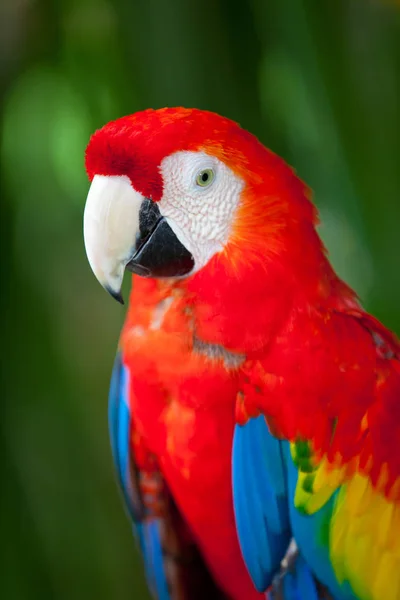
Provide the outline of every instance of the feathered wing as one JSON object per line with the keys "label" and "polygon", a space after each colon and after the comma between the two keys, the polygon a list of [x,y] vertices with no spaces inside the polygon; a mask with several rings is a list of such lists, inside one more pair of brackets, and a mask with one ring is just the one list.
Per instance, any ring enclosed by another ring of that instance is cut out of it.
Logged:
{"label": "feathered wing", "polygon": [[271,586],[266,598],[273,600],[295,600],[299,599],[316,600],[329,597],[316,580],[309,566],[298,552],[291,552],[292,533],[289,510],[289,486],[287,464],[287,442],[274,438],[269,431],[263,415],[247,421],[246,425],[237,425],[235,429],[232,459],[233,471],[233,494],[236,524],[242,553],[249,572],[258,591],[264,591]]}
{"label": "feathered wing", "polygon": [[[301,444],[300,454],[296,443],[291,444],[293,511],[293,527],[298,537],[302,539],[305,554],[309,554],[317,569],[324,570],[331,589],[339,591],[344,598],[358,598],[362,600],[398,600],[400,596],[400,472],[400,459],[397,448],[400,431],[400,350],[397,342],[390,333],[372,317],[360,313],[353,315],[370,336],[375,355],[374,379],[372,393],[373,399],[366,409],[359,426],[359,438],[353,454],[346,460],[346,448],[335,445],[335,452],[329,451],[318,455],[314,453],[312,440]],[[301,514],[307,515],[307,525],[312,523],[314,534],[313,539],[304,532],[304,518]],[[340,425],[340,416],[332,428],[332,448],[335,443],[336,430]],[[315,557],[322,547],[325,555],[325,560]]]}
{"label": "feathered wing", "polygon": [[232,475],[235,518],[241,549],[247,568],[258,591],[262,592],[269,586],[285,555],[291,539],[291,531],[289,521],[287,486],[287,477],[285,471],[282,442],[272,437],[268,430],[264,417],[249,420],[244,426],[235,426],[232,461]]}
{"label": "feathered wing", "polygon": [[[295,406],[297,392],[293,387],[285,388],[285,372],[291,372],[285,363],[278,378],[262,370],[260,363],[245,374],[250,382],[246,391],[251,401],[248,405],[254,413],[256,396],[251,386],[265,397],[269,393],[281,402],[273,406],[270,399],[262,416],[248,421],[246,427],[265,417],[287,441],[283,442],[283,460],[286,470],[291,528],[302,555],[315,574],[338,600],[400,600],[400,456],[398,450],[400,431],[400,347],[393,335],[374,319],[360,310],[345,314],[331,314],[328,326],[335,337],[318,340],[318,329],[314,329],[312,353],[307,359],[314,360],[315,378],[307,389],[310,395],[304,398],[303,410]],[[269,484],[271,475],[265,460],[254,460],[249,453],[246,466],[250,473],[258,469],[256,480],[263,477]],[[250,500],[252,509],[262,506],[265,513],[270,502],[270,493],[257,481],[256,499]],[[303,371],[309,367],[296,364],[297,386],[301,388]],[[259,512],[258,526],[264,525],[265,537],[270,536],[270,525]],[[330,381],[333,387],[318,387],[322,376],[336,374]],[[266,551],[263,566],[267,572],[270,568],[270,554]],[[328,356],[324,343],[333,348],[333,354]],[[262,547],[258,545],[258,560],[263,557]],[[271,436],[265,425],[264,438]],[[310,396],[316,392],[320,395],[320,399]],[[263,412],[262,401],[257,408]],[[346,395],[341,399],[339,389]]]}
{"label": "feathered wing", "polygon": [[130,409],[129,392],[130,369],[124,364],[120,352],[114,362],[109,398],[109,423],[112,451],[119,482],[124,498],[143,557],[148,584],[152,594],[158,600],[227,600],[217,587],[208,571],[196,546],[171,496],[154,458],[138,441]]}

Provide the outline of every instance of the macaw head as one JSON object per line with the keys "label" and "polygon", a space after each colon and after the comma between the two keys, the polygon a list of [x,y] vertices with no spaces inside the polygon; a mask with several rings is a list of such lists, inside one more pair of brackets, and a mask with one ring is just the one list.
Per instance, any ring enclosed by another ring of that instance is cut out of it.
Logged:
{"label": "macaw head", "polygon": [[84,235],[87,254],[91,267],[100,283],[117,299],[122,301],[120,291],[125,269],[145,277],[162,278],[187,278],[207,269],[218,260],[234,273],[257,263],[262,266],[290,254],[293,259],[304,251],[306,237],[314,228],[316,213],[308,198],[307,189],[286,164],[236,123],[212,113],[195,109],[167,108],[158,110],[147,110],[109,123],[92,135],[86,151],[86,168],[91,184],[84,213]]}

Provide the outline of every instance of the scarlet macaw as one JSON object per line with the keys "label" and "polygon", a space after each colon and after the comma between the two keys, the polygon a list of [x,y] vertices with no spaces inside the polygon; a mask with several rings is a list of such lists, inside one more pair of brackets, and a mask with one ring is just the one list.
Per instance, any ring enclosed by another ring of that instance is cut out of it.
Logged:
{"label": "scarlet macaw", "polygon": [[299,552],[272,592],[285,599],[392,600],[400,599],[400,454],[397,447],[400,430],[400,351],[396,337],[362,309],[354,292],[334,273],[316,230],[317,214],[308,189],[285,163],[234,122],[205,111],[178,108],[144,111],[108,124],[93,135],[86,151],[86,167],[91,184],[85,210],[84,231],[88,259],[99,282],[119,301],[124,270],[133,271],[133,286],[114,371],[110,395],[110,427],[113,452],[126,501],[134,521],[153,593],[159,598],[224,598],[250,600],[264,597],[294,536]]}

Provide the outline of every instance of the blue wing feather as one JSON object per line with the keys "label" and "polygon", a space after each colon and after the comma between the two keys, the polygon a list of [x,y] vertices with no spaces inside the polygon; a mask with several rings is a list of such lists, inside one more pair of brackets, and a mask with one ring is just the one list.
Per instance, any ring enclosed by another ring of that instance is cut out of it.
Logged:
{"label": "blue wing feather", "polygon": [[283,600],[319,600],[320,596],[317,588],[315,579],[304,559],[300,554],[296,554],[294,563],[286,570],[275,578],[273,589],[267,596],[267,600],[275,600],[279,598]]}
{"label": "blue wing feather", "polygon": [[160,534],[160,519],[154,517],[145,519],[137,486],[136,478],[136,470],[132,467],[134,460],[132,456],[129,442],[130,438],[131,418],[129,406],[129,372],[122,362],[121,355],[117,354],[114,365],[111,381],[109,397],[109,428],[111,447],[119,481],[129,513],[134,524],[134,531],[139,543],[143,555],[148,583],[153,595],[159,600],[170,600],[166,575],[164,568],[163,553]]}
{"label": "blue wing feather", "polygon": [[272,591],[267,593],[266,598],[280,598],[284,600],[318,600],[319,596],[316,579],[301,553],[295,553],[287,568],[282,568],[281,563],[288,549],[292,537],[290,500],[293,496],[291,463],[289,470],[287,462],[291,460],[288,443],[275,438],[270,434],[264,416],[249,420],[244,426],[235,426],[232,461],[233,496],[236,523],[241,550],[247,567],[254,584],[258,591],[263,592],[272,584]]}
{"label": "blue wing feather", "polygon": [[297,590],[297,596],[294,596],[294,598],[307,598],[307,600],[318,600],[318,595],[314,576],[304,559],[300,554],[297,559],[295,574],[293,577],[295,581],[295,587]]}
{"label": "blue wing feather", "polygon": [[243,426],[236,425],[234,437],[232,463],[233,497],[236,523],[240,545],[245,562],[254,584],[258,591],[262,592],[269,586],[275,573],[279,570],[281,561],[286,553],[291,537],[285,468],[282,443],[270,434],[264,418],[261,416],[255,419],[251,419]]}
{"label": "blue wing feather", "polygon": [[158,519],[154,519],[144,523],[138,523],[136,527],[140,541],[140,546],[144,560],[146,576],[152,595],[159,600],[170,600],[170,596],[166,579],[164,568],[164,563],[162,549],[160,541],[160,524]]}

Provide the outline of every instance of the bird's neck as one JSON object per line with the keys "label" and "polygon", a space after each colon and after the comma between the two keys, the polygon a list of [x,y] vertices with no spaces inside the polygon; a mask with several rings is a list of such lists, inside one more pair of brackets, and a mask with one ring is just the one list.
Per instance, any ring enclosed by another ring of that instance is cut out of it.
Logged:
{"label": "bird's neck", "polygon": [[295,321],[298,311],[344,309],[357,306],[354,293],[337,277],[323,253],[315,261],[302,254],[292,271],[286,263],[277,261],[267,266],[262,263],[249,264],[234,275],[222,260],[217,260],[191,277],[180,280],[143,280],[135,276],[128,321],[136,322],[139,313],[147,310],[153,315],[149,327],[154,329],[163,314],[173,302],[175,311],[182,315],[179,326],[186,322],[183,330],[201,343],[217,345],[230,352],[243,354],[249,357],[265,350],[288,324]]}
{"label": "bird's neck", "polygon": [[218,344],[230,350],[248,354],[266,348],[293,317],[295,312],[313,309],[322,311],[335,309],[339,310],[348,308],[357,304],[354,292],[338,278],[322,251],[314,262],[304,257],[305,267],[300,271],[297,264],[291,271],[286,264],[277,262],[267,268],[265,264],[249,265],[238,276],[229,276],[222,261],[216,263],[212,269],[205,269],[186,281],[179,284],[180,288],[184,290],[189,305],[193,311],[196,333],[199,338],[207,342]]}

